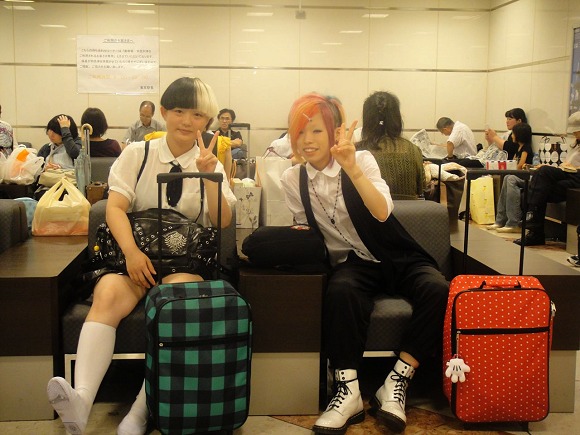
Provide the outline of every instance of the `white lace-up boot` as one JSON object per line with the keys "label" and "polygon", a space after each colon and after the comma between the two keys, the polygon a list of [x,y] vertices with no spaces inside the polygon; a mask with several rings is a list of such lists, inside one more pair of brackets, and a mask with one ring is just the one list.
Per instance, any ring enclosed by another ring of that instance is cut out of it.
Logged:
{"label": "white lace-up boot", "polygon": [[385,380],[384,384],[380,387],[371,401],[371,406],[376,413],[377,419],[383,424],[396,433],[402,432],[406,426],[406,416],[405,412],[406,392],[409,382],[415,373],[415,369],[409,364],[400,359],[398,359],[394,367]]}
{"label": "white lace-up boot", "polygon": [[335,381],[337,392],[330,402],[326,409],[318,419],[313,427],[313,431],[317,434],[328,434],[341,435],[345,433],[349,425],[362,422],[365,416],[357,375],[357,371],[352,369],[346,369],[344,370],[335,370]]}

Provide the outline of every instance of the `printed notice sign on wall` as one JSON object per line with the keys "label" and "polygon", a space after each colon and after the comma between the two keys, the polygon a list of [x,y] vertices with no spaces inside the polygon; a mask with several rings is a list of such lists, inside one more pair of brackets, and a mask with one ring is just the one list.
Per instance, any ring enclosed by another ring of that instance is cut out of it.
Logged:
{"label": "printed notice sign on wall", "polygon": [[79,93],[143,94],[155,94],[159,92],[159,45],[157,36],[131,35],[112,36],[108,35],[78,35],[77,40],[77,85]]}

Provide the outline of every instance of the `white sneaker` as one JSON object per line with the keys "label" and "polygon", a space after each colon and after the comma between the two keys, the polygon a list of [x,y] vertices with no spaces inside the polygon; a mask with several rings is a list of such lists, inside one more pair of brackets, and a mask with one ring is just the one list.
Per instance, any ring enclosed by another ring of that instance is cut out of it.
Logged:
{"label": "white sneaker", "polygon": [[47,386],[47,393],[49,401],[55,410],[59,415],[67,432],[74,435],[79,435],[83,433],[86,427],[90,411],[90,406],[87,406],[76,390],[75,391],[65,379],[60,377],[54,377],[49,382]]}
{"label": "white sneaker", "polygon": [[575,255],[568,257],[567,260],[569,263],[576,267],[580,267],[580,259],[578,255]]}
{"label": "white sneaker", "polygon": [[337,388],[337,393],[330,402],[328,406],[315,423],[312,429],[316,434],[326,434],[341,435],[345,433],[349,425],[364,421],[365,416],[362,399],[359,387],[356,370],[348,369],[350,370],[335,370],[335,380]]}
{"label": "white sneaker", "polygon": [[147,428],[147,420],[144,421],[138,417],[130,413],[129,412],[124,418],[117,428],[117,435],[145,435]]}
{"label": "white sneaker", "polygon": [[406,426],[406,416],[405,412],[406,394],[407,387],[415,372],[414,368],[400,359],[398,359],[393,369],[387,377],[384,383],[378,390],[372,399],[370,405],[376,413],[377,419],[381,423],[385,425],[391,430],[396,433],[402,432]]}
{"label": "white sneaker", "polygon": [[504,226],[496,223],[493,224],[486,227],[486,230],[497,230],[503,227]]}

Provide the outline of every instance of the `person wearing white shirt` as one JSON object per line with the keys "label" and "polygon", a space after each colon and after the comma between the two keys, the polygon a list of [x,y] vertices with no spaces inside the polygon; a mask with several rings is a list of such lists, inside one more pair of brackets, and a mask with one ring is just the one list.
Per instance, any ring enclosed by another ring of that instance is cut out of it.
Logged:
{"label": "person wearing white shirt", "polygon": [[413,315],[408,332],[403,340],[399,357],[386,379],[371,400],[371,407],[376,410],[379,421],[398,433],[406,427],[405,403],[407,387],[421,361],[439,350],[449,285],[436,263],[414,240],[391,213],[394,205],[388,187],[372,154],[368,151],[356,151],[352,138],[356,121],[346,133],[343,107],[337,99],[312,93],[295,100],[289,115],[289,133],[294,154],[304,159],[307,163],[293,166],[283,173],[281,180],[287,203],[296,223],[317,227],[328,250],[332,270],[325,295],[323,314],[323,340],[335,378],[336,394],[314,425],[313,432],[323,434],[344,434],[349,425],[363,421],[365,415],[358,380],[358,370],[363,356],[367,332],[375,296],[380,293],[399,294],[413,301]]}
{"label": "person wearing white shirt", "polygon": [[458,158],[464,158],[469,156],[473,156],[477,154],[476,143],[474,135],[470,128],[460,121],[453,121],[447,117],[442,117],[437,121],[436,128],[444,135],[449,137],[446,143],[441,145],[447,148],[447,159]]}
{"label": "person wearing white shirt", "polygon": [[[112,166],[109,178],[110,191],[106,211],[107,224],[126,257],[127,274],[107,273],[98,280],[94,288],[92,305],[81,331],[78,344],[75,371],[75,389],[62,377],[51,378],[47,388],[49,401],[57,412],[68,432],[78,434],[85,431],[92,404],[112,358],[115,345],[116,329],[122,319],[127,316],[155,283],[156,267],[135,243],[127,213],[157,207],[156,174],[169,172],[178,165],[184,172],[218,172],[226,175],[221,164],[212,152],[217,140],[216,134],[206,148],[201,135],[211,118],[217,114],[218,108],[212,89],[199,79],[184,77],[173,82],[161,96],[161,113],[167,124],[167,135],[151,141],[147,159],[140,177],[139,172],[145,158],[145,142],[132,143],[121,154]],[[162,207],[176,210],[191,219],[196,219],[202,204],[200,196],[200,179],[182,179],[181,189],[171,189],[164,184]],[[222,227],[228,227],[232,217],[232,207],[236,200],[227,182],[223,184],[220,192],[216,182],[204,180],[205,198],[201,212],[204,224],[217,223],[218,195],[222,198],[221,219]],[[134,404],[117,429],[117,435],[141,435],[146,433],[149,412],[146,405],[145,387],[144,383]],[[193,282],[210,278],[196,268],[178,273],[171,273],[162,277],[161,283]]]}

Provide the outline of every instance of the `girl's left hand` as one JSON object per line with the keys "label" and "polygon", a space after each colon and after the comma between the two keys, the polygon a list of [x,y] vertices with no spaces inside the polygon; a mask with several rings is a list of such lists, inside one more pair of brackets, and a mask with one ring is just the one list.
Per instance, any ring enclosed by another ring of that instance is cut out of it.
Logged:
{"label": "girl's left hand", "polygon": [[347,133],[346,131],[344,122],[339,129],[338,135],[338,140],[336,144],[330,148],[331,153],[334,158],[341,167],[348,171],[356,165],[355,153],[356,149],[352,141],[352,137],[358,121],[355,120]]}
{"label": "girl's left hand", "polygon": [[217,156],[213,154],[213,150],[216,144],[219,135],[219,131],[215,133],[209,145],[206,147],[203,141],[202,135],[201,131],[198,131],[197,143],[200,149],[200,155],[196,161],[197,168],[199,172],[207,172],[211,173],[215,172],[215,169],[218,161]]}

